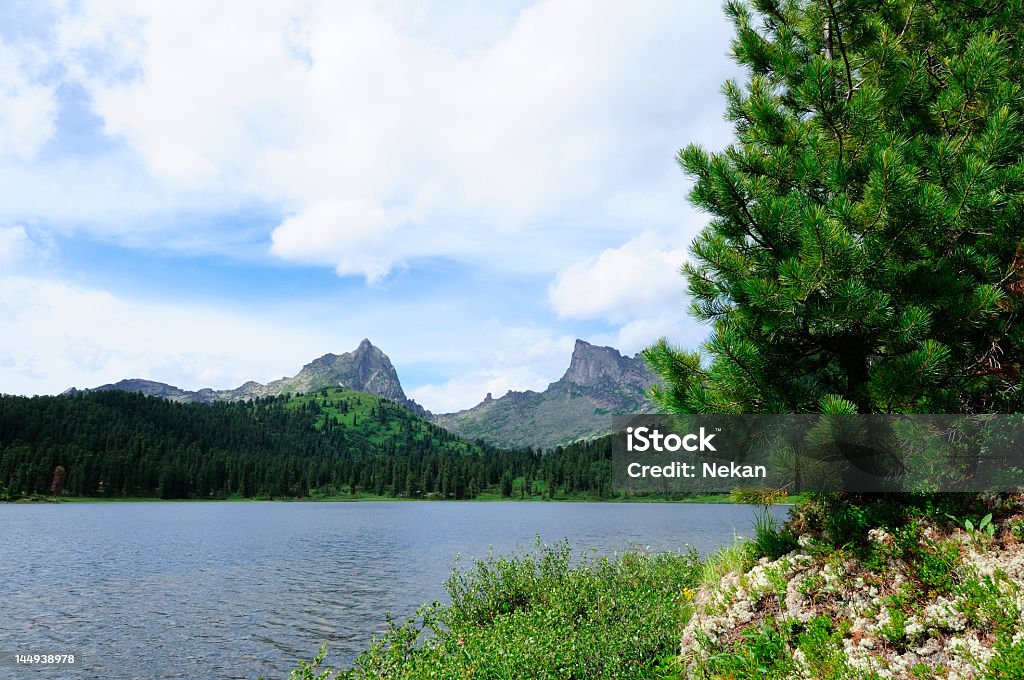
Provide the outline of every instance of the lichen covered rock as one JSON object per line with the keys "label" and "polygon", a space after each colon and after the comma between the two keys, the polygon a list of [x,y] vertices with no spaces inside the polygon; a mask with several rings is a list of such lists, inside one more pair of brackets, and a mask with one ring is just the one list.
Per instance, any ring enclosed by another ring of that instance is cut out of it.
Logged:
{"label": "lichen covered rock", "polygon": [[798,549],[772,561],[763,557],[743,573],[730,572],[699,589],[693,597],[694,612],[683,631],[680,650],[687,677],[836,678],[944,678],[965,680],[992,677],[1024,677],[1024,547],[1008,530],[989,537],[919,522],[898,531],[874,530],[867,536],[866,548],[857,555],[819,547],[813,539],[800,537]]}

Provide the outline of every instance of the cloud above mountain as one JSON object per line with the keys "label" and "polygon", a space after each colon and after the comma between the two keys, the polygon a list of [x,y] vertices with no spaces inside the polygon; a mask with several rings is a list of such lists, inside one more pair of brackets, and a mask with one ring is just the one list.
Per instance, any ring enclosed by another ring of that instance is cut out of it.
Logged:
{"label": "cloud above mountain", "polygon": [[[699,55],[724,51],[718,6],[701,9],[668,0],[645,3],[544,0],[504,18],[487,43],[460,50],[436,34],[432,12],[413,13],[404,3],[334,2],[218,2],[139,3],[127,0],[86,0],[64,8],[54,29],[64,82],[83,88],[105,135],[137,153],[155,181],[182,193],[215,190],[277,202],[287,215],[271,232],[271,253],[288,260],[336,267],[339,272],[378,280],[404,261],[433,256],[477,257],[524,239],[565,245],[550,229],[550,222],[571,220],[599,231],[627,235],[638,227],[622,208],[676,175],[671,156],[683,130],[699,131],[716,121],[718,111],[693,109],[692,100],[721,74],[687,67]],[[27,84],[18,100],[28,106],[45,92]],[[675,209],[651,216],[663,225],[679,216]]]}
{"label": "cloud above mountain", "polygon": [[549,287],[550,300],[559,316],[570,318],[602,318],[614,323],[622,323],[651,315],[671,307],[682,299],[685,291],[685,282],[679,273],[686,256],[684,248],[671,248],[647,233],[617,248],[606,249],[595,258],[573,264],[562,270]]}
{"label": "cloud above mountain", "polygon": [[[65,306],[49,317],[32,316],[49,296],[125,302],[100,306],[107,327],[135,327],[120,315],[143,315],[156,337],[181,339],[198,366],[212,366],[225,356],[171,327],[189,317],[236,322],[240,333],[275,338],[289,295],[308,317],[288,312],[295,334],[327,343],[313,350],[266,349],[272,359],[289,352],[288,366],[368,336],[420,376],[409,381],[410,392],[451,408],[476,402],[488,388],[538,386],[553,378],[555,351],[529,359],[487,351],[487,344],[516,349],[516,340],[494,340],[493,330],[528,334],[537,347],[563,346],[566,338],[588,337],[633,351],[662,334],[695,333],[683,318],[678,265],[703,219],[685,206],[685,183],[674,161],[675,149],[694,140],[716,148],[730,137],[718,88],[736,70],[726,58],[731,31],[717,3],[550,0],[481,3],[465,0],[412,3],[396,0],[141,3],[134,0],[57,0],[0,6],[0,264],[0,293],[8,314],[36,318],[0,356],[0,379],[25,391],[49,390],[61,371],[31,363],[38,347],[69,358],[65,383],[92,382],[120,356],[131,356],[123,375],[152,375],[163,359],[146,359],[147,331],[106,338]],[[261,375],[256,349],[230,361],[224,376]],[[186,368],[174,375],[194,382],[205,369]],[[411,340],[409,324],[416,323],[421,346]]]}

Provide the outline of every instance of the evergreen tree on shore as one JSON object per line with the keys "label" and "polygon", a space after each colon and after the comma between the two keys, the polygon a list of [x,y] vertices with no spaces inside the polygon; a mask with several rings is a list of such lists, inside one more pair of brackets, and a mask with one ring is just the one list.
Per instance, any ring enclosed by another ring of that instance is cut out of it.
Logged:
{"label": "evergreen tree on shore", "polygon": [[647,361],[667,383],[654,396],[670,412],[972,413],[1021,411],[1020,363],[1024,346],[1024,59],[1024,7],[1020,1],[885,0],[757,0],[751,4],[730,1],[725,7],[736,28],[732,55],[748,72],[744,83],[726,82],[727,117],[735,128],[735,142],[718,153],[692,144],[679,152],[678,162],[695,181],[689,199],[712,218],[694,242],[685,268],[695,317],[711,325],[711,335],[699,352],[680,351],[664,339],[645,351]]}

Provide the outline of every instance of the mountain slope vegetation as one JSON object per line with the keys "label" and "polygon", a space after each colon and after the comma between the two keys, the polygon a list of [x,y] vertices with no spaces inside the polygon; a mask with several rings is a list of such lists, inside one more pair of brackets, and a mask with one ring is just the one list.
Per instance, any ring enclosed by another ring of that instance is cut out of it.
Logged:
{"label": "mountain slope vegetation", "polygon": [[391,401],[378,396],[342,388],[327,388],[312,393],[208,404],[184,403],[117,390],[42,397],[0,396],[0,499],[49,494],[93,497],[224,498],[293,498],[355,496],[463,499],[489,494],[499,497],[607,497],[610,487],[610,441],[583,444],[542,454],[530,449],[505,450],[462,439]]}

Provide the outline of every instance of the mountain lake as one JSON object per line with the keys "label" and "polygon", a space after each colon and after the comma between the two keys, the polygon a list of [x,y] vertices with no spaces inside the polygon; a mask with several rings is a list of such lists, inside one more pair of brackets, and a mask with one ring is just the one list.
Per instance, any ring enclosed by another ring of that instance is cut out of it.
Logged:
{"label": "mountain lake", "polygon": [[[110,503],[0,506],[0,582],[6,585],[0,612],[0,678],[228,678],[285,677],[299,659],[312,657],[322,643],[328,643],[330,664],[348,665],[384,627],[386,610],[400,618],[414,613],[418,604],[447,598],[442,585],[459,555],[463,567],[488,553],[505,554],[534,545],[538,535],[546,544],[568,538],[575,556],[614,553],[630,549],[673,551],[692,545],[703,555],[732,542],[736,535],[751,536],[755,509],[749,506],[658,503],[398,502],[335,503],[259,502]],[[75,670],[13,665],[14,654],[70,654],[76,654]],[[786,508],[775,508],[777,517],[785,517]]]}

